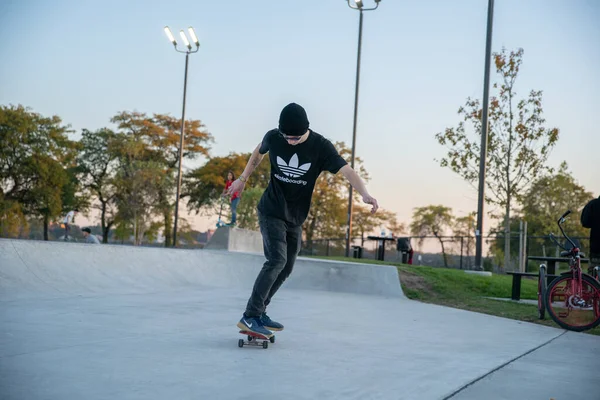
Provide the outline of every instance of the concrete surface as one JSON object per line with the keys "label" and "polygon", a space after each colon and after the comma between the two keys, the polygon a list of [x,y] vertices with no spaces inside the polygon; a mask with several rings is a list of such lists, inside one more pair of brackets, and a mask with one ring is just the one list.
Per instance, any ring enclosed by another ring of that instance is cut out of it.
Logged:
{"label": "concrete surface", "polygon": [[[600,338],[581,334],[564,334],[563,330],[406,300],[402,293],[395,268],[391,267],[300,259],[293,274],[272,303],[268,313],[287,327],[267,349],[236,346],[239,335],[235,326],[242,313],[256,275],[264,259],[258,255],[202,250],[179,250],[0,240],[0,399],[328,399],[541,399],[549,394],[575,393],[573,397],[556,397],[556,400],[579,398],[578,393],[588,393],[587,400],[600,391],[595,364]],[[526,377],[542,379],[544,388],[530,383]],[[577,391],[568,392],[564,385],[577,386]]]}
{"label": "concrete surface", "polygon": [[225,250],[237,252],[241,252],[263,254],[263,242],[260,232],[233,227],[224,226],[218,228],[211,237],[205,247],[206,249],[219,250]]}

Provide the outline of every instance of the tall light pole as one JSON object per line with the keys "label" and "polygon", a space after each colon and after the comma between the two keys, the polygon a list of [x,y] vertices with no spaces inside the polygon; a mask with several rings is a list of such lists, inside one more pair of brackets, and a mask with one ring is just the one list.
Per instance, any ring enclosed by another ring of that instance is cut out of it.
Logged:
{"label": "tall light pole", "polygon": [[483,270],[482,256],[483,238],[483,223],[485,182],[486,168],[488,133],[489,84],[490,80],[490,72],[491,56],[492,38],[493,16],[494,0],[488,0],[488,7],[486,43],[485,60],[482,120],[481,135],[479,176],[478,199],[477,224],[475,233],[476,237],[476,244],[475,267],[477,269]]}
{"label": "tall light pole", "polygon": [[[370,8],[365,8],[362,0],[347,0],[348,6],[353,9],[359,11],[359,31],[358,40],[357,63],[356,71],[355,92],[354,112],[353,121],[353,131],[351,155],[351,167],[354,169],[356,139],[357,117],[359,92],[360,67],[361,59],[362,36],[363,16],[363,11],[369,11],[377,9],[381,0],[375,0],[375,6]],[[346,239],[346,257],[350,257],[350,249],[352,226],[353,198],[353,189],[351,185],[349,186],[348,209]]]}
{"label": "tall light pole", "polygon": [[193,28],[189,26],[188,32],[192,41],[196,46],[195,50],[192,50],[192,46],[185,33],[182,29],[179,34],[186,49],[184,50],[178,50],[177,43],[169,27],[165,26],[164,30],[169,40],[174,46],[174,48],[177,52],[186,54],[185,63],[184,83],[183,96],[183,101],[181,123],[180,143],[178,153],[178,172],[174,222],[173,235],[173,247],[176,247],[177,241],[178,220],[179,204],[181,186],[182,164],[184,140],[184,134],[185,112],[186,102],[187,80],[189,55],[195,53],[199,50],[200,44]]}

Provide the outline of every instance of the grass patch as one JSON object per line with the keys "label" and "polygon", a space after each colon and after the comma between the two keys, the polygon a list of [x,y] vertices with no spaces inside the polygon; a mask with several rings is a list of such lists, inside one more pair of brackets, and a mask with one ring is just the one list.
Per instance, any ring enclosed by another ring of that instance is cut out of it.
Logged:
{"label": "grass patch", "polygon": [[[398,269],[402,288],[407,297],[414,300],[487,314],[502,317],[554,327],[559,327],[547,315],[545,320],[537,319],[537,306],[513,302],[488,299],[485,297],[511,298],[512,276],[498,274],[494,274],[490,277],[468,274],[461,270],[408,265],[371,260],[347,258],[343,257],[328,257],[327,259],[375,264],[395,265]],[[521,299],[537,300],[537,279],[522,278]],[[586,333],[600,335],[600,326],[586,332]]]}

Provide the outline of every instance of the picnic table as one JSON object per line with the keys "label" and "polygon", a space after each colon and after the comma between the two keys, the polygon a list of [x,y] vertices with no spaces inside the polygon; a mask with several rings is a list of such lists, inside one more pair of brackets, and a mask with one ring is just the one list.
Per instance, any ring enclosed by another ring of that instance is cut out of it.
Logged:
{"label": "picnic table", "polygon": [[[556,273],[556,264],[559,262],[569,263],[569,258],[565,257],[557,257],[535,256],[528,256],[528,261],[544,261],[547,267],[547,272],[546,276],[548,286],[552,280],[558,276]],[[521,282],[523,276],[533,277],[535,276],[539,276],[539,273],[515,272],[506,272],[513,277],[512,281],[511,300],[520,300]],[[582,258],[581,263],[589,263],[589,259]]]}
{"label": "picnic table", "polygon": [[377,260],[384,261],[385,249],[385,241],[394,241],[398,240],[395,238],[380,236],[368,236],[368,239],[373,240],[377,240],[378,242],[377,256]]}

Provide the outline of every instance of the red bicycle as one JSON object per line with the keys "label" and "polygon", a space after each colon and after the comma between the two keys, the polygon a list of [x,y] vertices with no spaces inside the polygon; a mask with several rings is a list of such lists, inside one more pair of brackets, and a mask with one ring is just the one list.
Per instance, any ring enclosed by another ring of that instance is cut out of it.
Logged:
{"label": "red bicycle", "polygon": [[565,329],[579,332],[591,329],[600,324],[600,283],[593,277],[581,271],[581,259],[583,255],[580,250],[564,231],[563,226],[565,219],[571,212],[570,210],[561,216],[557,223],[563,236],[571,246],[570,250],[560,243],[553,234],[549,235],[552,241],[562,249],[561,257],[569,257],[569,271],[562,273],[550,283],[545,291],[544,304],[551,318],[560,326]]}

